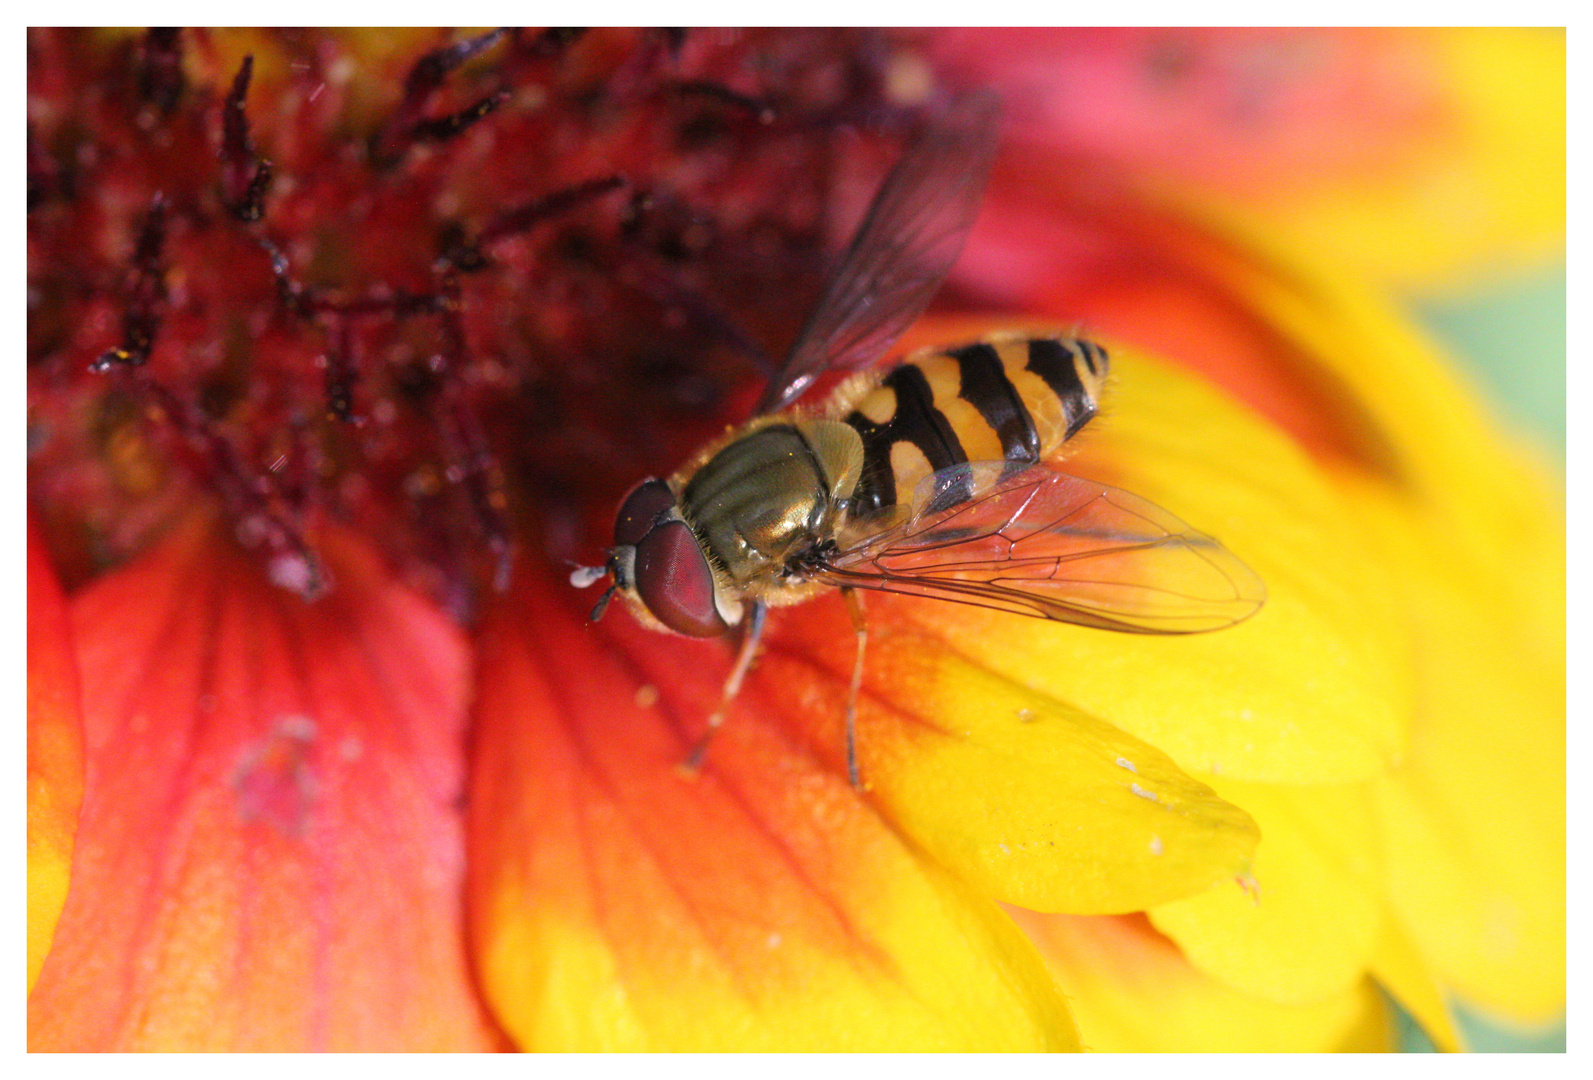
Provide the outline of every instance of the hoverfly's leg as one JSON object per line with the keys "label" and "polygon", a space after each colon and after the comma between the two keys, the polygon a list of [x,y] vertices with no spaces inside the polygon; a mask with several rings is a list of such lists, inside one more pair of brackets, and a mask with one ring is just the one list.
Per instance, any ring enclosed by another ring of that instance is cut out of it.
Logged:
{"label": "hoverfly's leg", "polygon": [[856,708],[861,686],[867,637],[867,631],[861,595],[854,588],[842,587],[841,592],[845,600],[854,628],[857,644],[845,718],[846,754],[849,781],[855,790],[864,790],[856,751]]}
{"label": "hoverfly's leg", "polygon": [[706,729],[682,764],[682,769],[693,774],[698,770],[710,740],[724,721],[728,708],[738,694],[743,679],[751,664],[762,636],[767,606],[762,600],[753,600],[749,607],[743,629],[741,643],[735,663],[724,685],[718,705],[708,719]]}

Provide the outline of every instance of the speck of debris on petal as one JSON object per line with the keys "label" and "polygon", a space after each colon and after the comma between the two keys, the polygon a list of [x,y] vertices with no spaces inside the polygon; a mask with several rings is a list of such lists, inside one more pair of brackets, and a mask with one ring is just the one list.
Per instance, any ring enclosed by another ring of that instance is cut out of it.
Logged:
{"label": "speck of debris on petal", "polygon": [[1130,785],[1132,791],[1135,795],[1153,802],[1160,802],[1159,797],[1153,792],[1141,787],[1136,783]]}
{"label": "speck of debris on petal", "polygon": [[1136,766],[1130,761],[1123,757],[1116,758],[1116,764],[1120,767],[1132,772],[1137,772]]}

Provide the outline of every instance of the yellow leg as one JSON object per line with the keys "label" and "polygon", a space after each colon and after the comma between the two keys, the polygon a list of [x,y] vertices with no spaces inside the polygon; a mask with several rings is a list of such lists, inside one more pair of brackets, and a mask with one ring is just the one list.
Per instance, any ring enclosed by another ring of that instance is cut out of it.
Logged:
{"label": "yellow leg", "polygon": [[698,771],[710,740],[724,721],[728,708],[737,695],[744,677],[751,664],[762,636],[767,608],[765,603],[756,600],[751,603],[743,630],[742,639],[735,663],[723,687],[719,704],[708,719],[706,729],[682,764],[683,771],[693,775]]}
{"label": "yellow leg", "polygon": [[855,630],[857,645],[845,719],[846,749],[848,774],[851,785],[859,791],[864,790],[856,751],[856,707],[862,680],[867,633],[863,604],[860,594],[855,589],[843,587],[841,591],[846,603]]}

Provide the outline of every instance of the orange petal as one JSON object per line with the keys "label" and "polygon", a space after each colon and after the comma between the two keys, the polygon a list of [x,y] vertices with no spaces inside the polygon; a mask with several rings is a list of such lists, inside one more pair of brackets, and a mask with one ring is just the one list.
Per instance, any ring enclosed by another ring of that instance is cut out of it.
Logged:
{"label": "orange petal", "polygon": [[1202,973],[1182,956],[1176,945],[1153,929],[1143,916],[1089,917],[1038,914],[1019,910],[1013,914],[1039,947],[1070,1000],[1085,1047],[1100,1052],[1300,1052],[1393,1050],[1395,1043],[1388,1008],[1373,986],[1365,979],[1308,1004],[1284,1004],[1237,990]]}
{"label": "orange petal", "polygon": [[463,643],[451,623],[389,579],[365,545],[330,531],[320,543],[336,585],[313,604],[268,584],[258,559],[239,551],[216,526],[196,519],[133,564],[87,587],[72,606],[82,673],[88,775],[71,892],[48,960],[30,1001],[29,1039],[32,1049],[123,1050],[481,1049],[490,1040],[468,982],[462,943],[460,790],[467,667]]}
{"label": "orange petal", "polygon": [[484,990],[500,1021],[523,1048],[539,1050],[1042,1050],[1077,1046],[1067,1008],[1032,947],[997,906],[918,851],[852,789],[801,717],[815,702],[813,679],[777,680],[757,671],[695,778],[681,774],[681,764],[716,699],[729,660],[724,643],[653,634],[617,610],[598,626],[584,626],[574,591],[523,566],[521,588],[484,626],[480,647],[479,742],[470,804],[472,934]]}
{"label": "orange petal", "polygon": [[28,667],[27,782],[28,982],[30,992],[48,953],[66,894],[83,790],[84,755],[77,666],[72,651],[67,605],[30,512],[27,541],[27,661]]}

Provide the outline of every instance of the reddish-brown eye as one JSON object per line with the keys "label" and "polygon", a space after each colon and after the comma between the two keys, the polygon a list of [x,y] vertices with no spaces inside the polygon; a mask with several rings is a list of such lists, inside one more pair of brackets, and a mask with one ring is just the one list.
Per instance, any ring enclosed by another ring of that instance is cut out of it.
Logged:
{"label": "reddish-brown eye", "polygon": [[648,532],[658,516],[675,505],[676,499],[664,480],[651,477],[634,487],[622,502],[615,521],[615,546],[636,546]]}
{"label": "reddish-brown eye", "polygon": [[634,567],[636,592],[651,613],[668,628],[682,634],[698,637],[719,636],[729,628],[719,614],[714,600],[715,586],[710,566],[695,536],[684,522],[673,520],[655,526],[643,536],[637,546]]}

